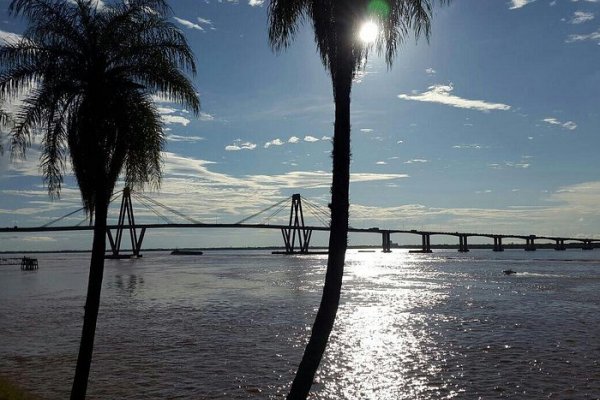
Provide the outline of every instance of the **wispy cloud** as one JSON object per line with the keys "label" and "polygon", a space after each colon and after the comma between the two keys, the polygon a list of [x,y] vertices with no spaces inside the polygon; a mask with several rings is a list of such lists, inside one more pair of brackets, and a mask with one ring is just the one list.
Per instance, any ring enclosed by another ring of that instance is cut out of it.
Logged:
{"label": "wispy cloud", "polygon": [[225,147],[225,151],[234,151],[249,150],[253,150],[258,146],[254,143],[252,143],[247,141],[243,141],[240,139],[236,139],[233,144],[229,145]]}
{"label": "wispy cloud", "polygon": [[499,170],[510,168],[525,169],[529,168],[532,164],[525,162],[514,162],[506,161],[502,163],[494,163],[488,164],[488,167],[492,169]]}
{"label": "wispy cloud", "polygon": [[260,6],[262,6],[264,4],[264,0],[249,0],[249,2],[248,4],[253,7]]}
{"label": "wispy cloud", "polygon": [[192,143],[201,141],[205,140],[205,138],[197,136],[184,136],[172,134],[167,136],[166,135],[166,139],[171,142],[187,142]]}
{"label": "wispy cloud", "polygon": [[534,2],[536,0],[511,0],[509,4],[510,4],[510,7],[509,7],[511,10],[516,9],[522,8],[523,7],[530,3]]}
{"label": "wispy cloud", "polygon": [[493,110],[508,110],[512,107],[508,105],[500,103],[492,103],[482,100],[475,100],[462,98],[451,93],[455,88],[451,85],[439,85],[430,86],[428,91],[421,93],[409,94],[403,94],[397,95],[400,99],[441,104],[459,108],[470,109],[487,112]]}
{"label": "wispy cloud", "polygon": [[21,35],[10,32],[5,32],[7,31],[0,30],[0,44],[6,43],[7,44],[13,43],[17,42],[22,39]]}
{"label": "wispy cloud", "polygon": [[316,142],[321,140],[317,138],[309,135],[306,135],[303,140],[306,142],[307,142],[311,143]]}
{"label": "wispy cloud", "polygon": [[411,160],[405,161],[404,164],[409,164],[422,163],[426,163],[429,161],[425,159],[413,159]]}
{"label": "wispy cloud", "polygon": [[452,148],[457,149],[481,149],[485,147],[479,144],[459,144],[461,145],[456,145],[452,146]]}
{"label": "wispy cloud", "polygon": [[596,31],[588,34],[575,34],[569,35],[567,39],[566,40],[567,43],[579,42],[584,41],[599,41],[599,45],[600,43],[600,29]]}
{"label": "wispy cloud", "polygon": [[208,113],[202,112],[200,112],[199,117],[200,120],[203,121],[211,121],[215,120],[215,117],[212,115]]}
{"label": "wispy cloud", "polygon": [[592,20],[596,17],[593,13],[589,12],[579,11],[575,11],[573,15],[569,21],[569,23],[574,24],[581,24]]}
{"label": "wispy cloud", "polygon": [[562,122],[557,119],[553,117],[548,117],[541,120],[549,125],[553,125],[560,126],[565,129],[571,130],[575,130],[577,128],[577,124],[573,121]]}
{"label": "wispy cloud", "polygon": [[200,25],[191,21],[184,19],[176,17],[173,17],[175,21],[182,25],[183,26],[190,29],[196,29],[194,30],[204,31],[204,28]]}
{"label": "wispy cloud", "polygon": [[429,75],[434,75],[438,72],[434,69],[432,68],[428,68],[424,71]]}

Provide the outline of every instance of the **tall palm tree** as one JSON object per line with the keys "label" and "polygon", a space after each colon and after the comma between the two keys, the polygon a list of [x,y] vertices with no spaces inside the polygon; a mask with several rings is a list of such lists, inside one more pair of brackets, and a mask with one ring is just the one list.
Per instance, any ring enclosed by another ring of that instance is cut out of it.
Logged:
{"label": "tall palm tree", "polygon": [[[320,304],[309,341],[291,387],[288,399],[305,399],[308,394],[334,324],[340,297],[347,240],[349,209],[350,145],[350,95],[354,75],[364,64],[369,51],[374,46],[379,53],[384,53],[387,64],[391,66],[399,44],[413,31],[416,38],[423,34],[429,38],[434,0],[271,0],[269,11],[269,39],[273,50],[279,51],[289,46],[302,22],[306,19],[310,20],[314,29],[314,38],[323,63],[331,75],[335,108],[335,117],[333,143],[333,167],[329,253],[324,287]],[[378,26],[379,32],[373,45],[359,39],[359,31],[367,21]],[[450,0],[439,0],[442,4]]]}
{"label": "tall palm tree", "polygon": [[157,187],[161,177],[161,152],[164,142],[161,119],[151,96],[158,94],[199,113],[199,98],[185,72],[195,73],[194,57],[181,31],[167,20],[172,13],[165,0],[115,0],[108,2],[93,0],[13,0],[9,7],[11,14],[25,18],[29,22],[21,40],[0,46],[0,97],[13,100],[20,95],[24,99],[16,115],[11,144],[12,155],[23,155],[34,134],[42,136],[41,166],[50,196],[59,196],[69,159],[80,190],[83,204],[94,224],[93,244],[81,342],[71,395],[72,399],[85,399],[101,292],[106,242],[107,213],[110,197],[121,173],[127,186],[142,187],[146,184]]}

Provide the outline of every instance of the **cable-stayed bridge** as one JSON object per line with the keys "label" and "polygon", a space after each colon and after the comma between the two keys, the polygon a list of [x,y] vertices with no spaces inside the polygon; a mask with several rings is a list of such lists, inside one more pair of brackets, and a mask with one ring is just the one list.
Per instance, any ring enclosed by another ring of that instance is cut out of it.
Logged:
{"label": "cable-stayed bridge", "polygon": [[[170,229],[275,229],[281,231],[285,254],[309,254],[311,237],[314,231],[329,231],[329,209],[297,193],[234,223],[203,223],[142,193],[126,188],[114,195],[112,201],[121,200],[117,222],[107,226],[107,237],[111,248],[107,258],[119,258],[140,257],[144,238],[147,230]],[[544,241],[552,243],[555,250],[565,250],[568,243],[580,245],[583,250],[591,250],[600,243],[600,239],[558,236],[517,235],[485,233],[412,230],[398,229],[362,228],[349,227],[349,232],[381,235],[381,247],[383,252],[390,252],[393,246],[391,234],[408,234],[421,236],[421,247],[411,252],[430,253],[432,249],[431,236],[452,236],[458,238],[458,252],[469,252],[468,239],[475,237],[492,239],[494,251],[504,251],[506,239],[523,240],[525,251],[536,251],[536,242]],[[94,226],[84,225],[85,220],[75,225],[55,225],[63,220],[83,211],[81,208],[38,227],[10,227],[0,228],[0,233],[62,232],[92,230]],[[133,206],[133,199],[157,216],[163,222],[153,223],[136,223]],[[281,213],[286,214],[288,209],[290,214],[285,223],[269,223],[277,217],[281,220]],[[130,254],[123,249],[122,245],[127,236],[131,245]],[[174,222],[166,214],[177,216],[186,222]],[[316,222],[312,225],[306,224],[308,214]],[[263,218],[260,223],[251,223],[259,218]]]}

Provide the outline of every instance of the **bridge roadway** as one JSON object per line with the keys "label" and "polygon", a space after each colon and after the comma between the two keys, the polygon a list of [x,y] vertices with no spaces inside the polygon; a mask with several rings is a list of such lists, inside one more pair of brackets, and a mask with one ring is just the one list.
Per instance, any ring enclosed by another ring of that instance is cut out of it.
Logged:
{"label": "bridge roadway", "polygon": [[[494,251],[504,251],[503,239],[516,239],[525,240],[525,250],[531,251],[536,249],[534,240],[543,240],[554,241],[556,250],[566,250],[565,242],[577,242],[582,243],[582,249],[589,250],[594,249],[594,243],[599,243],[600,239],[573,237],[526,235],[498,234],[465,232],[431,231],[370,228],[354,228],[350,227],[348,232],[378,234],[382,235],[382,248],[385,253],[391,251],[392,243],[390,234],[407,234],[420,235],[422,239],[421,249],[414,251],[426,253],[431,252],[430,236],[454,236],[459,238],[459,251],[464,252],[469,251],[466,238],[475,237],[489,238],[494,240]],[[303,232],[306,239],[306,233],[309,233],[306,243],[299,252],[307,252],[311,231],[329,231],[330,227],[316,226],[301,226],[258,224],[248,224],[236,223],[232,224],[220,223],[165,223],[161,224],[135,224],[135,226],[111,225],[107,226],[112,248],[115,253],[114,245],[110,230],[141,229],[139,243],[136,237],[138,254],[140,249],[144,234],[147,229],[254,229],[274,229],[283,231],[287,252],[295,253],[294,243],[288,243],[291,235],[298,231],[298,236]],[[15,227],[0,228],[0,233],[64,232],[77,231],[87,231],[94,230],[93,226]],[[289,239],[285,241],[286,231]],[[118,256],[118,247],[115,252]]]}

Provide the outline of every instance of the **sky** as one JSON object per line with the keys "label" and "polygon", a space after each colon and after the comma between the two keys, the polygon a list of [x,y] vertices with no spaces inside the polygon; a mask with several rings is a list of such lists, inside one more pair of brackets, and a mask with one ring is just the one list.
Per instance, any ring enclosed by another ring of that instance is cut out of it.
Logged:
{"label": "sky", "polygon": [[[593,237],[600,238],[600,0],[456,0],[448,6],[435,8],[430,41],[407,36],[390,69],[381,57],[371,54],[363,71],[355,79],[352,92],[351,226],[358,227]],[[197,117],[173,104],[156,99],[164,123],[166,140],[161,190],[144,194],[197,220],[204,222],[235,223],[297,192],[315,204],[328,205],[334,112],[330,77],[318,58],[310,23],[304,23],[291,47],[276,54],[268,45],[268,0],[172,0],[173,21],[184,33],[197,59],[198,74],[192,79],[201,99],[201,114]],[[82,206],[75,180],[68,177],[60,200],[50,201],[40,175],[38,143],[33,143],[25,161],[13,162],[6,151],[0,158],[0,226],[40,226]],[[171,231],[149,231],[144,244],[150,247],[189,247],[282,245],[279,232],[217,230]],[[91,248],[90,234],[0,234],[0,250]],[[8,0],[0,0],[0,39],[10,38],[23,32],[24,22],[7,14]],[[161,222],[160,218],[136,202],[136,217],[139,222]],[[381,242],[379,236],[350,235],[350,244]],[[81,212],[58,223],[74,225],[85,219]],[[290,213],[287,208],[267,221],[279,223]],[[398,235],[391,239],[404,244],[418,238]],[[315,234],[314,244],[327,243],[325,234]],[[267,212],[247,222],[266,222]],[[174,222],[184,222],[173,214],[165,213]],[[454,244],[455,238],[432,239]]]}

